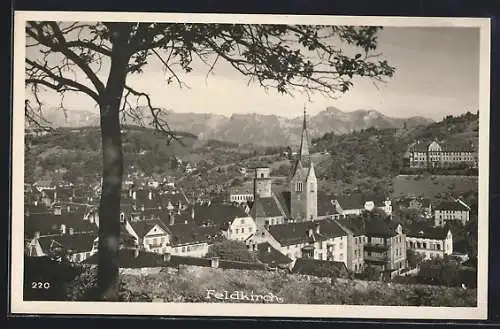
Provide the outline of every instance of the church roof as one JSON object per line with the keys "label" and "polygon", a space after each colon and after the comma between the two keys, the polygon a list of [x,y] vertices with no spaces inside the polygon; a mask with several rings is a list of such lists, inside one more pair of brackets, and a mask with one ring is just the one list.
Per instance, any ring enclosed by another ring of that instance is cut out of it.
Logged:
{"label": "church roof", "polygon": [[266,197],[264,198],[259,198],[255,201],[253,206],[249,214],[254,218],[259,217],[275,217],[282,216],[282,213],[274,198],[272,197]]}

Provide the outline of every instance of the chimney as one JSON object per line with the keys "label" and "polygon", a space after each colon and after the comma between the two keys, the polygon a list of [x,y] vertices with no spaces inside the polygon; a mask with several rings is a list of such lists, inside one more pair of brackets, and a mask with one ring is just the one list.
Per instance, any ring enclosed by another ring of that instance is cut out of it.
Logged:
{"label": "chimney", "polygon": [[174,214],[170,214],[169,216],[170,220],[170,223],[168,224],[173,225],[175,224],[175,218]]}
{"label": "chimney", "polygon": [[163,256],[164,262],[169,263],[171,260],[171,253],[165,253]]}
{"label": "chimney", "polygon": [[73,235],[74,233],[74,229],[70,227],[69,229],[68,227],[68,233],[69,235]]}
{"label": "chimney", "polygon": [[214,268],[218,268],[219,266],[219,257],[212,257],[211,260],[211,267]]}
{"label": "chimney", "polygon": [[61,234],[66,234],[66,226],[65,224],[61,224],[60,228]]}

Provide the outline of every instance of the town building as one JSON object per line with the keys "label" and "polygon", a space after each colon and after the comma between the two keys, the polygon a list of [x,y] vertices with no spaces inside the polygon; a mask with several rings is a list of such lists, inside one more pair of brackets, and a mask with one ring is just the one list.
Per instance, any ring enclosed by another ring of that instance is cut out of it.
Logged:
{"label": "town building", "polygon": [[364,211],[371,211],[374,209],[379,209],[384,211],[387,216],[391,216],[393,209],[392,205],[392,201],[387,197],[372,195],[366,195],[358,191],[346,195],[333,200],[335,206],[338,213],[344,216],[356,215],[357,216],[361,215]]}
{"label": "town building", "polygon": [[126,220],[125,224],[125,228],[128,233],[135,238],[139,247],[143,250],[161,254],[165,253],[169,251],[170,240],[171,234],[165,224],[160,219],[154,219],[152,220]]}
{"label": "town building", "polygon": [[38,236],[35,236],[30,242],[28,246],[28,256],[37,257],[51,256],[55,258],[60,257],[64,257],[70,261],[75,262],[79,262],[83,261],[92,255],[97,251],[96,245],[97,241],[97,232],[75,233],[71,229],[67,232],[56,235]]}
{"label": "town building", "polygon": [[407,267],[406,258],[406,236],[401,225],[393,222],[377,218],[361,218],[365,237],[364,239],[363,254],[365,266],[373,267],[379,270],[385,278],[390,278],[400,273]]}
{"label": "town building", "polygon": [[229,196],[229,200],[231,203],[246,204],[249,202],[253,202],[254,200],[254,193],[251,188],[241,187],[234,187],[230,189]]}
{"label": "town building", "polygon": [[338,223],[330,219],[324,219],[324,220],[297,222],[268,226],[263,228],[258,228],[257,232],[245,241],[253,250],[252,246],[267,242],[270,246],[274,248],[291,259],[300,258],[307,258],[332,261],[347,262],[347,234]]}
{"label": "town building", "polygon": [[414,224],[405,227],[407,248],[421,255],[426,259],[437,258],[443,258],[447,255],[451,255],[453,252],[453,236],[451,230],[447,228],[437,227],[431,227],[427,225],[423,225]]}
{"label": "town building", "polygon": [[344,217],[337,220],[337,222],[347,233],[347,259],[346,263],[348,270],[357,273],[361,273],[365,269],[364,262],[364,245],[367,240],[365,233],[363,220],[359,218]]}
{"label": "town building", "polygon": [[470,221],[470,215],[471,207],[462,201],[458,199],[454,201],[443,201],[434,206],[434,226],[444,227],[448,222],[458,222],[464,225]]}
{"label": "town building", "polygon": [[209,226],[201,227],[193,223],[182,223],[178,224],[174,224],[167,227],[171,235],[170,242],[169,251],[172,255],[196,257],[205,257],[209,250],[209,246],[215,243],[222,241],[224,237],[220,229],[214,226]]}
{"label": "town building", "polygon": [[471,145],[461,145],[449,143],[439,143],[435,140],[429,143],[425,143],[418,141],[409,146],[406,156],[410,168],[463,168],[477,168],[478,162],[478,154]]}

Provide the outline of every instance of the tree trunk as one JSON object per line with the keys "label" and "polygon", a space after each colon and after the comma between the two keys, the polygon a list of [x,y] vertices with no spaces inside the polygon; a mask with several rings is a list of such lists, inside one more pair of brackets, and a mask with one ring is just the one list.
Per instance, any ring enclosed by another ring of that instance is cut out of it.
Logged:
{"label": "tree trunk", "polygon": [[99,253],[97,287],[98,299],[105,301],[118,301],[119,283],[119,270],[118,253],[120,242],[120,204],[123,168],[123,155],[119,115],[119,111],[127,74],[127,67],[130,56],[127,48],[130,31],[128,24],[119,24],[112,25],[115,38],[112,51],[110,71],[105,91],[101,98],[100,107],[100,118],[102,145],[103,165],[101,195],[99,210]]}

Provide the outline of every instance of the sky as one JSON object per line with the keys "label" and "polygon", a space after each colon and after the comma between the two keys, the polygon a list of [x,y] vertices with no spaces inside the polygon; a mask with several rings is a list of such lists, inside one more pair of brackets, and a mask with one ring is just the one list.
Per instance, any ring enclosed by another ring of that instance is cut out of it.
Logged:
{"label": "sky", "polygon": [[[130,76],[127,81],[136,88],[150,93],[154,105],[180,112],[212,113],[225,115],[250,113],[271,114],[289,117],[300,116],[306,103],[308,113],[314,115],[330,105],[344,111],[354,111],[359,109],[376,110],[388,116],[399,117],[423,116],[437,121],[450,114],[454,115],[477,110],[479,105],[479,29],[458,27],[385,27],[379,34],[377,51],[396,69],[396,74],[384,84],[374,86],[371,81],[359,79],[351,90],[334,99],[319,95],[313,95],[309,102],[305,95],[298,93],[293,97],[272,91],[267,92],[257,85],[248,85],[248,81],[225,62],[219,62],[212,74],[207,76],[208,67],[201,63],[194,63],[194,71],[183,76],[184,81],[189,87],[180,87],[176,84],[167,85],[160,63],[152,62],[141,75]],[[64,108],[97,111],[93,102],[88,96],[71,93],[64,96]],[[48,105],[59,105],[59,100],[54,94],[46,94],[43,101]]]}

